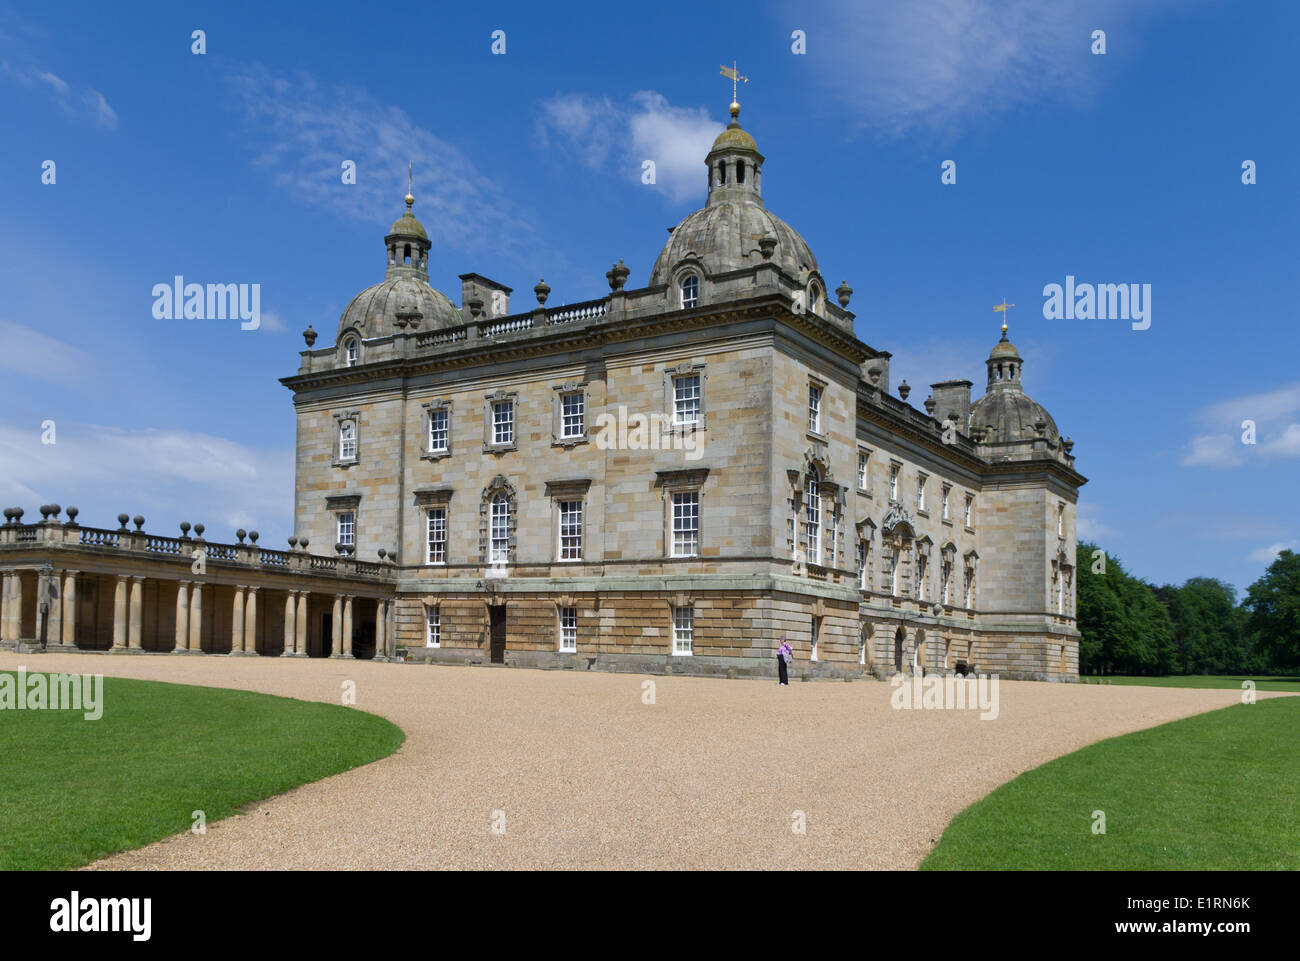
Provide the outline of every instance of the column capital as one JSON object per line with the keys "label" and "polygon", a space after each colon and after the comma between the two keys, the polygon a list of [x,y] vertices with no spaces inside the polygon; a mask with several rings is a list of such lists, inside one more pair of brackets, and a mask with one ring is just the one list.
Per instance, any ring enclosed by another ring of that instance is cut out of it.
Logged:
{"label": "column capital", "polygon": [[251,592],[257,592],[262,588],[258,585],[248,585],[245,589]]}

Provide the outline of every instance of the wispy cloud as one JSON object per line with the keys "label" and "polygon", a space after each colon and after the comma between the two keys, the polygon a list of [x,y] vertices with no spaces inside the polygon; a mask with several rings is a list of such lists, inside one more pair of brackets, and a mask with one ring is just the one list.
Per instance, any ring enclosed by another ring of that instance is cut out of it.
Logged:
{"label": "wispy cloud", "polygon": [[[704,196],[708,182],[703,162],[714,140],[724,127],[702,107],[677,107],[656,91],[636,91],[626,102],[574,93],[561,93],[541,102],[535,131],[543,150],[554,150],[592,170],[607,172],[628,183],[661,192],[670,202],[679,203]],[[642,184],[646,160],[654,163],[655,184]]]}
{"label": "wispy cloud", "polygon": [[99,368],[91,354],[31,328],[0,318],[0,344],[5,345],[0,352],[0,370],[65,385],[85,383]]}
{"label": "wispy cloud", "polygon": [[[1224,469],[1238,467],[1249,461],[1300,458],[1300,381],[1271,391],[1245,396],[1211,405],[1198,412],[1197,419],[1204,431],[1191,439],[1183,450],[1182,465]],[[1247,421],[1254,425],[1254,445],[1244,442],[1250,428]]]}
{"label": "wispy cloud", "polygon": [[83,104],[99,124],[109,129],[116,129],[118,122],[117,115],[104,96],[99,91],[89,87],[83,95]]}
{"label": "wispy cloud", "polygon": [[289,329],[288,325],[278,312],[270,310],[262,310],[260,313],[260,323],[259,330],[269,333],[286,333]]}
{"label": "wispy cloud", "polygon": [[58,75],[31,65],[16,65],[7,61],[0,61],[0,67],[7,76],[23,86],[44,91],[69,115],[87,118],[96,125],[114,131],[118,125],[118,116],[102,93],[92,88],[87,88],[77,97],[71,85]]}
{"label": "wispy cloud", "polygon": [[863,4],[857,0],[834,0],[807,8],[808,60],[855,124],[894,138],[919,129],[953,137],[1023,103],[1044,100],[1082,101],[1089,96],[1107,58],[1090,54],[1092,30],[1105,29],[1109,46],[1118,43],[1131,52],[1138,45],[1137,30],[1141,20],[1174,5],[1171,0],[1156,0],[1140,5],[1118,0],[913,0],[907,2]]}
{"label": "wispy cloud", "polygon": [[[311,73],[279,74],[260,64],[228,64],[225,77],[253,134],[256,164],[266,169],[276,185],[293,188],[294,196],[332,209],[347,218],[385,225],[398,217],[407,188],[407,164],[413,163],[415,210],[434,244],[475,250],[490,240],[495,251],[510,246],[534,232],[528,217],[516,209],[503,192],[460,148],[416,121],[402,109],[354,86],[322,84]],[[355,162],[355,184],[343,183],[343,162]]]}
{"label": "wispy cloud", "polygon": [[1115,528],[1101,520],[1098,506],[1089,502],[1081,502],[1077,505],[1076,514],[1077,540],[1097,542],[1106,538],[1114,537],[1118,534]]}
{"label": "wispy cloud", "polygon": [[112,526],[118,512],[144,513],[148,519],[146,530],[177,534],[179,520],[207,523],[209,540],[228,539],[236,527],[256,527],[269,536],[287,535],[293,483],[293,451],[257,448],[224,438],[197,432],[151,429],[134,430],[58,421],[53,445],[42,443],[42,431],[0,425],[0,499],[7,505],[22,505],[30,517],[39,503],[76,504],[81,512],[79,522],[88,526]]}
{"label": "wispy cloud", "polygon": [[1295,550],[1300,542],[1294,539],[1286,542],[1278,542],[1260,548],[1250,553],[1246,558],[1249,561],[1265,564],[1270,564],[1282,550]]}

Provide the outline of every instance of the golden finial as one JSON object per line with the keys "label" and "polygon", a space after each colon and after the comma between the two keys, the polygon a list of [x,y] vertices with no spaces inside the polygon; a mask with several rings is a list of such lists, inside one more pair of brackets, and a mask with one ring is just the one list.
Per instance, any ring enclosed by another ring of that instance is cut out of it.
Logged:
{"label": "golden finial", "polygon": [[1002,338],[1005,342],[1008,329],[1006,321],[1007,310],[1016,306],[1013,304],[1008,304],[1004,298],[1003,302],[999,305],[995,305],[993,309],[996,312],[1001,312],[1003,316],[1001,326]]}
{"label": "golden finial", "polygon": [[733,61],[733,66],[728,69],[725,65],[721,66],[721,75],[727,77],[733,81],[733,97],[729,109],[733,120],[737,120],[740,109],[737,96],[738,88],[737,86],[738,82],[749,82],[749,78],[738,74],[737,66],[735,61]]}
{"label": "golden finial", "polygon": [[411,189],[412,183],[412,166],[410,162],[408,162],[408,191],[404,199],[409,209],[413,204],[413,200],[414,200]]}

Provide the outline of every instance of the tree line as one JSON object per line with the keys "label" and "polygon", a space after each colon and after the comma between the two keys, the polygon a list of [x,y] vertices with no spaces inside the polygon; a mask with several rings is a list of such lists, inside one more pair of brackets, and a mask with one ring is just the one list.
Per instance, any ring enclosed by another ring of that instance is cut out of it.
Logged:
{"label": "tree line", "polygon": [[1192,577],[1180,585],[1155,586],[1127,572],[1117,557],[1100,554],[1096,543],[1077,544],[1077,622],[1080,633],[1080,674],[1134,674],[1141,675],[1251,673],[1294,674],[1300,667],[1300,554],[1284,549],[1239,602],[1234,586],[1210,577]]}

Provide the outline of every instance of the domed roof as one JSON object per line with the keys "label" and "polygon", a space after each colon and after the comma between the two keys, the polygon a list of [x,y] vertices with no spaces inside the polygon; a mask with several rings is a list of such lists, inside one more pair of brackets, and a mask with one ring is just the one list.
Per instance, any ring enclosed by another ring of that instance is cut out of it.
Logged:
{"label": "domed roof", "polygon": [[392,334],[403,328],[430,329],[460,325],[464,322],[460,313],[448,298],[421,279],[408,275],[391,277],[364,290],[355,297],[343,312],[339,324],[339,333],[353,326],[368,338]]}
{"label": "domed roof", "polygon": [[1020,356],[1017,350],[1006,338],[1004,333],[1002,340],[997,343],[990,353],[989,360],[1004,359],[1010,359],[1021,360]]}
{"label": "domed roof", "polygon": [[675,228],[656,261],[649,281],[650,285],[667,283],[671,269],[690,254],[698,257],[711,275],[764,263],[759,244],[759,239],[771,235],[777,240],[772,260],[801,282],[808,272],[818,270],[816,258],[798,232],[758,203],[745,200],[714,202],[690,214]]}
{"label": "domed roof", "polygon": [[1045,425],[1045,436],[1053,442],[1059,441],[1059,432],[1054,421],[1046,409],[1020,390],[991,390],[972,404],[972,427],[994,426],[994,434],[985,440],[991,442],[1028,441],[1039,437],[1035,425],[1041,420]]}
{"label": "domed roof", "polygon": [[738,121],[733,120],[715,140],[711,152],[726,149],[742,149],[757,152],[757,147],[754,138],[739,125]]}
{"label": "domed roof", "polygon": [[409,207],[396,222],[395,221],[390,229],[388,236],[415,237],[428,241],[427,234],[421,223],[414,217]]}

